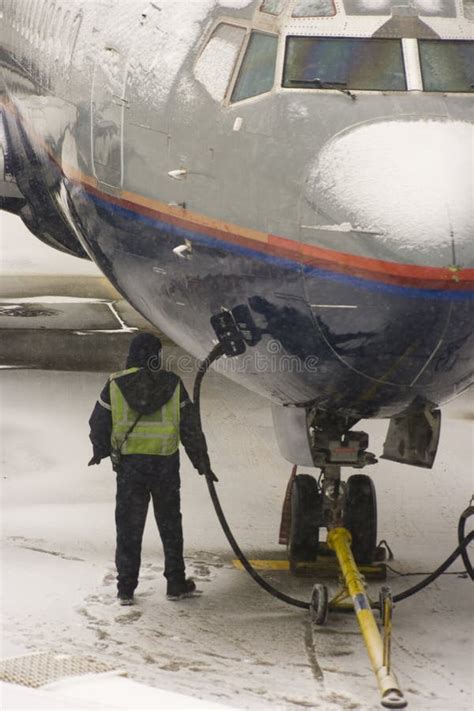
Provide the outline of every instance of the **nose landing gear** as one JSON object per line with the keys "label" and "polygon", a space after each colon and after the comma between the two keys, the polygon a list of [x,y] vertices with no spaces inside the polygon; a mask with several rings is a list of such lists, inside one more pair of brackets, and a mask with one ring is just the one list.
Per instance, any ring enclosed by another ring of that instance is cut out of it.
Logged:
{"label": "nose landing gear", "polygon": [[290,570],[294,573],[322,572],[320,568],[328,569],[335,558],[325,542],[320,541],[320,529],[328,527],[330,513],[334,518],[334,503],[337,498],[339,509],[339,521],[351,534],[352,539],[351,548],[355,561],[365,567],[364,572],[370,577],[385,577],[385,569],[380,563],[384,558],[385,550],[377,548],[377,503],[374,483],[369,476],[361,474],[352,475],[345,483],[334,477],[328,477],[324,471],[321,487],[313,475],[301,474],[294,476],[291,485],[290,511],[287,537],[279,542],[287,542]]}
{"label": "nose landing gear", "polygon": [[[382,705],[387,708],[404,708],[407,704],[390,665],[390,650],[392,602],[389,588],[383,588],[380,606],[383,611],[384,638],[380,634],[366,590],[365,580],[358,566],[371,568],[377,557],[377,510],[374,484],[369,476],[361,474],[352,475],[345,484],[341,479],[341,467],[345,465],[359,468],[376,462],[375,457],[366,451],[368,440],[366,433],[349,433],[337,439],[318,434],[318,443],[326,445],[316,452],[315,461],[322,471],[319,485],[314,477],[305,474],[293,477],[291,507],[291,520],[288,551],[291,571],[298,572],[307,564],[317,570],[317,557],[335,555],[342,583],[342,589],[330,600],[327,587],[319,583],[314,586],[310,606],[311,621],[315,625],[326,624],[330,610],[353,609],[380,689]],[[328,532],[326,546],[318,542],[320,527],[326,527]]]}

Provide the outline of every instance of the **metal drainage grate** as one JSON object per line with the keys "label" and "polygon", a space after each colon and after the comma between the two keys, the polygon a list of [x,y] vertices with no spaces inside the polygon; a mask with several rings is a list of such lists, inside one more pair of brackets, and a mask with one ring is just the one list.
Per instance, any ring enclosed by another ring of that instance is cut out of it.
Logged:
{"label": "metal drainage grate", "polygon": [[49,652],[42,652],[0,660],[0,680],[33,688],[37,688],[49,683],[67,677],[114,671],[114,668],[106,664],[87,657],[81,657]]}
{"label": "metal drainage grate", "polygon": [[30,304],[20,305],[2,305],[0,307],[0,316],[7,317],[23,317],[27,318],[36,317],[45,317],[54,316],[62,312],[58,310],[45,308],[41,305]]}

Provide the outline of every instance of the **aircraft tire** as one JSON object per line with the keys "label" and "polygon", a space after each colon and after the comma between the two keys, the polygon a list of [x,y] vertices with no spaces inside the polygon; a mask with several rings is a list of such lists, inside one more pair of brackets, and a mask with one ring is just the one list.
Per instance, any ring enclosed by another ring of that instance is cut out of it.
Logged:
{"label": "aircraft tire", "polygon": [[298,564],[309,562],[314,562],[318,554],[319,534],[318,518],[320,517],[321,501],[321,495],[315,478],[310,475],[302,474],[296,476],[292,485],[291,508],[291,520],[288,553],[291,572],[297,572]]}
{"label": "aircraft tire", "polygon": [[377,543],[377,509],[375,487],[373,481],[368,475],[357,474],[350,477],[347,482],[344,522],[346,527],[352,535],[352,553],[357,564],[371,564],[375,560]]}

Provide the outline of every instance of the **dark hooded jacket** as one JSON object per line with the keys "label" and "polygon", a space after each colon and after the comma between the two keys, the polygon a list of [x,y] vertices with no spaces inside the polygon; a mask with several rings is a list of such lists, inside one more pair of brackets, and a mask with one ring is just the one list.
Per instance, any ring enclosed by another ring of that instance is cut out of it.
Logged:
{"label": "dark hooded jacket", "polygon": [[[180,378],[174,373],[161,369],[161,342],[153,335],[144,333],[136,336],[131,343],[126,368],[140,368],[135,372],[119,376],[115,381],[129,405],[133,410],[144,415],[149,415],[162,407],[172,396],[178,384],[180,384],[180,439],[194,467],[204,473],[209,466],[206,442],[199,423],[196,411]],[[109,386],[110,377],[101,393],[90,418],[90,437],[94,451],[94,456],[101,459],[110,456],[112,424]],[[152,455],[128,455],[143,464],[146,468],[159,466],[159,460],[170,458]]]}

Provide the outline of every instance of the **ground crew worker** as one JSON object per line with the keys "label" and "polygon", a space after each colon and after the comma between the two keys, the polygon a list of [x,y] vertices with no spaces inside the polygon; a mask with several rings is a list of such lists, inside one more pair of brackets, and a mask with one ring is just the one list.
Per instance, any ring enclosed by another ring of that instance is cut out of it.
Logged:
{"label": "ground crew worker", "polygon": [[134,603],[134,591],[138,584],[142,539],[150,496],[163,546],[165,563],[164,575],[167,580],[167,598],[175,600],[191,595],[196,589],[194,581],[185,577],[180,499],[179,452],[180,438],[191,461],[200,474],[210,472],[206,442],[198,422],[195,409],[179,376],[161,368],[161,341],[150,333],[139,333],[131,342],[125,370],[111,375],[101,393],[90,418],[90,436],[93,446],[93,456],[88,465],[97,464],[110,455],[117,477],[116,507],[115,514],[117,538],[116,542],[117,594],[120,604],[129,605]]}

